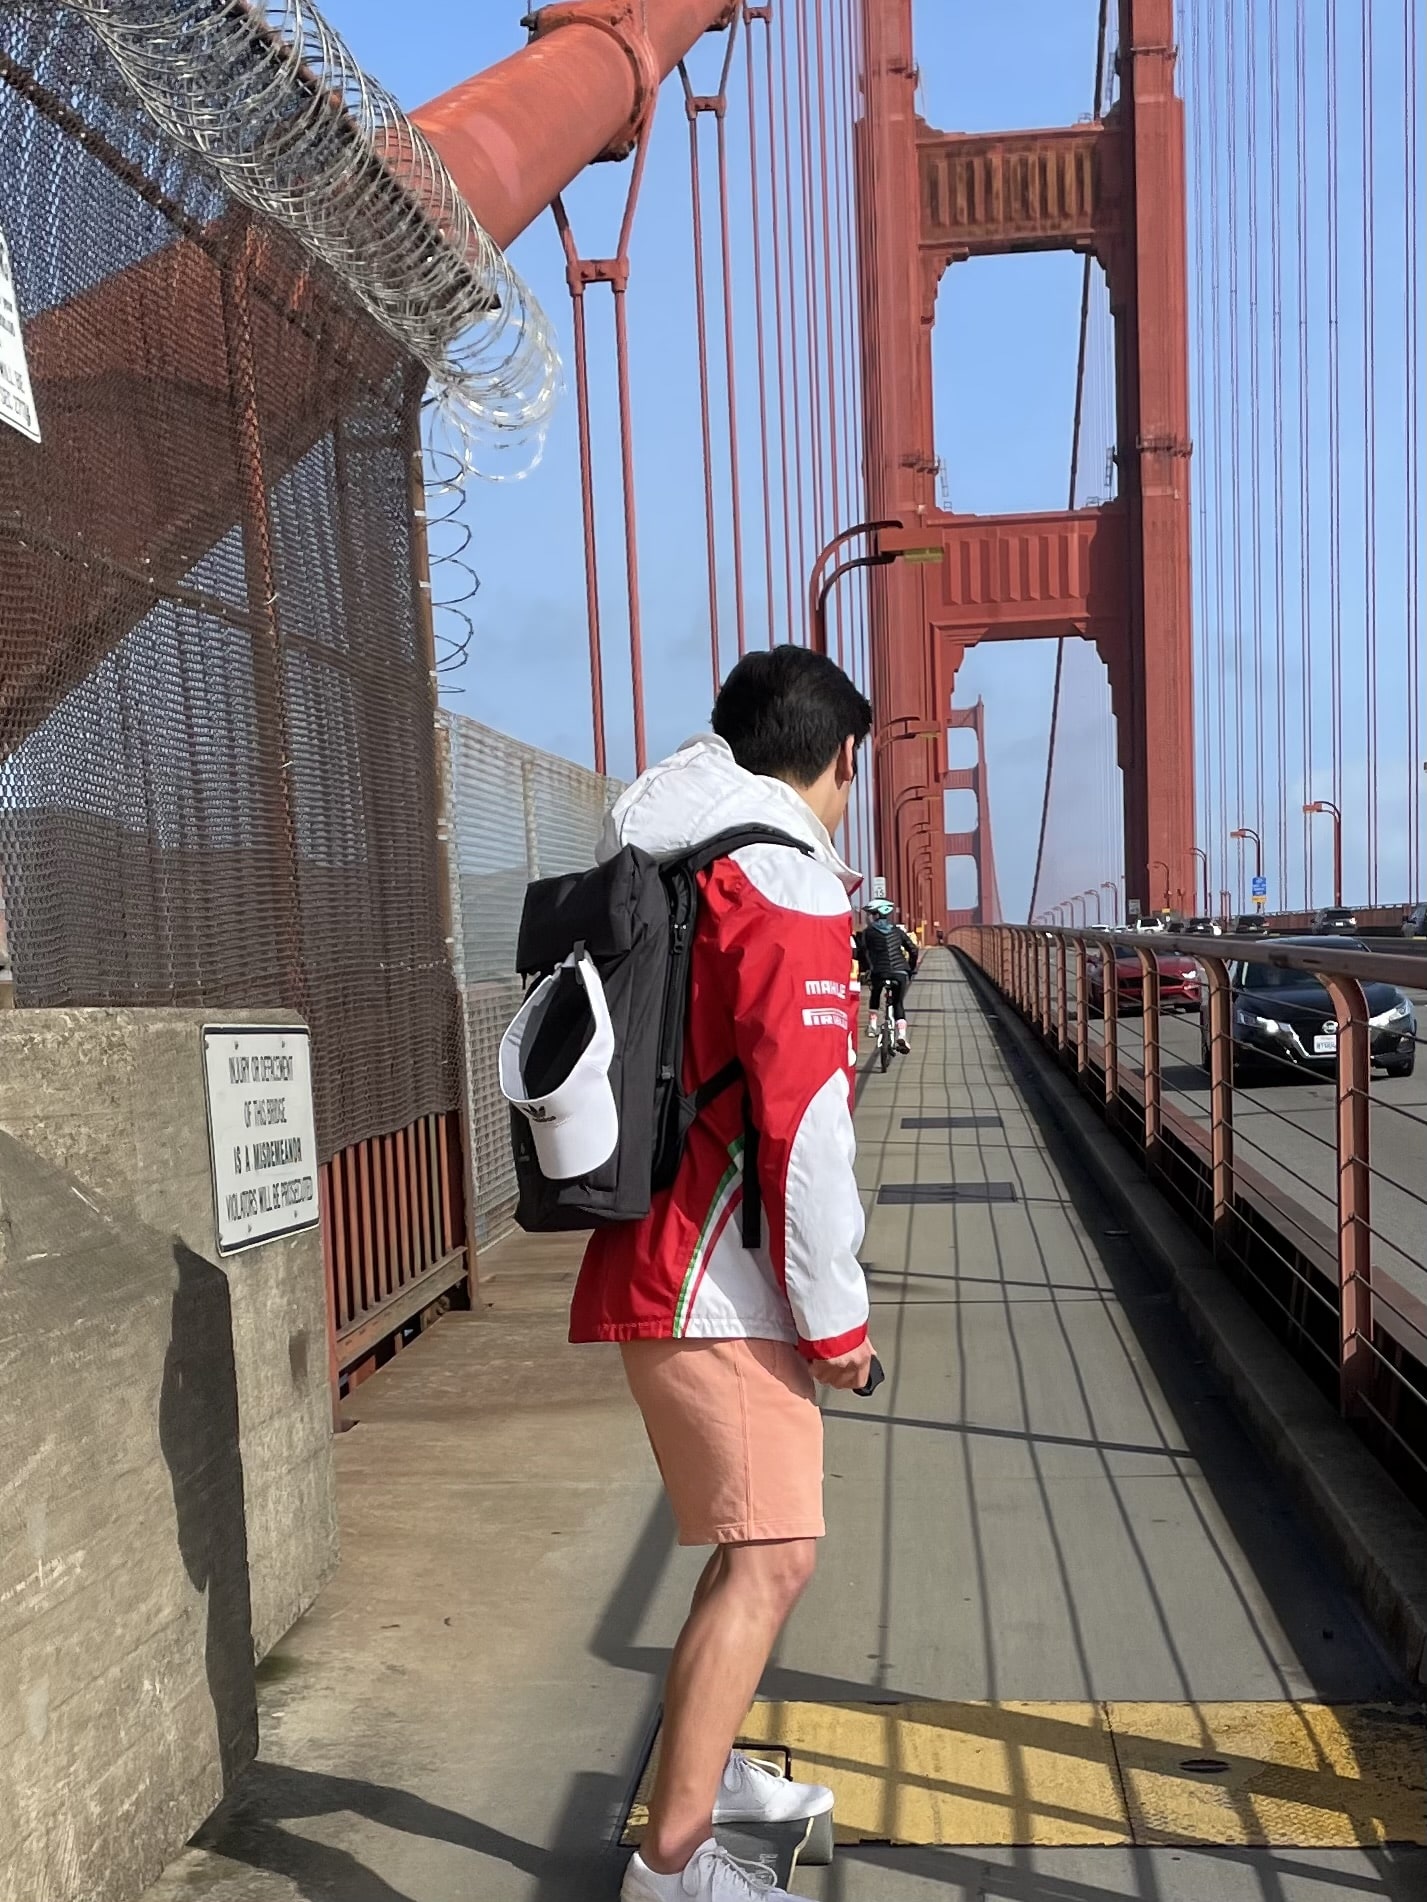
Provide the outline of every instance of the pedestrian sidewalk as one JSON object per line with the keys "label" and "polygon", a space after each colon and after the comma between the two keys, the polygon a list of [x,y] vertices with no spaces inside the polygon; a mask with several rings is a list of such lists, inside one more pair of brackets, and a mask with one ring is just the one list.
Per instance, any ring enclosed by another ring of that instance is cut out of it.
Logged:
{"label": "pedestrian sidewalk", "polygon": [[[1404,1685],[1239,1427],[1172,1305],[1039,1115],[1035,1088],[991,1009],[946,953],[932,952],[911,993],[913,1055],[860,1081],[858,1122],[874,1332],[889,1377],[872,1401],[830,1395],[827,1413],[829,1531],[818,1576],[771,1668],[749,1728],[837,1784],[845,1842],[832,1869],[802,1871],[798,1887],[829,1902],[1002,1896],[1020,1902],[1300,1902],[1427,1895],[1427,1862],[1419,1849],[1361,1850],[1379,1825],[1407,1835],[1421,1812],[1421,1730],[1403,1752],[1403,1712],[1361,1710],[1405,1697]],[[564,1314],[578,1247],[520,1239],[488,1256],[485,1312],[447,1317],[354,1396],[337,1452],[344,1557],[335,1582],[264,1669],[263,1758],[242,1789],[145,1902],[600,1902],[618,1892],[619,1832],[657,1724],[659,1678],[700,1560],[678,1550],[614,1353],[564,1346]]]}

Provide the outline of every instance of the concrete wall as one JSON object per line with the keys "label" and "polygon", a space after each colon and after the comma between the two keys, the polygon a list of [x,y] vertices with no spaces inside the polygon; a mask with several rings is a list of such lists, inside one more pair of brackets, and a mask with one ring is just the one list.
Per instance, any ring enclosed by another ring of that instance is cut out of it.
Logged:
{"label": "concrete wall", "polygon": [[198,1012],[63,1010],[0,1013],[0,1897],[5,1902],[111,1902],[137,1895],[209,1814],[257,1748],[254,1665],[310,1603],[337,1560],[324,1284],[316,1231],[219,1261],[214,1230]]}

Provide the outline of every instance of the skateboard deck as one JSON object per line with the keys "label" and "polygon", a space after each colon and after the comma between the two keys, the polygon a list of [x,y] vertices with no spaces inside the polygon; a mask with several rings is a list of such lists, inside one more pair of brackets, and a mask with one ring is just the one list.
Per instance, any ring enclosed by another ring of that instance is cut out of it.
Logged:
{"label": "skateboard deck", "polygon": [[771,1871],[777,1888],[790,1889],[800,1859],[806,1849],[820,1819],[808,1818],[787,1823],[716,1825],[715,1834],[720,1844],[734,1857],[742,1862],[761,1865]]}
{"label": "skateboard deck", "polygon": [[[822,1816],[777,1824],[741,1823],[716,1826],[715,1835],[736,1858],[772,1869],[779,1886],[786,1888],[800,1861],[809,1867],[831,1864],[834,1850],[834,1818],[831,1812]],[[621,1840],[630,1847],[638,1846],[647,1822],[647,1807],[657,1768],[658,1744],[657,1736],[627,1816]],[[777,1774],[790,1775],[791,1766],[787,1751],[780,1746],[740,1743],[740,1747]]]}

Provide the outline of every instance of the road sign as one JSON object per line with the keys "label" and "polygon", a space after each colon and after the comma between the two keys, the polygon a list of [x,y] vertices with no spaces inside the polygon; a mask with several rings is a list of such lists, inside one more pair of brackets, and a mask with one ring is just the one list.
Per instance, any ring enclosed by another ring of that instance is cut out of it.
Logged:
{"label": "road sign", "polygon": [[887,893],[886,878],[881,876],[874,876],[872,880],[872,899],[877,900],[885,900]]}
{"label": "road sign", "polygon": [[1142,902],[1135,898],[1128,898],[1126,906],[1127,916],[1130,920],[1137,920],[1142,914]]}
{"label": "road sign", "polygon": [[1267,898],[1268,886],[1266,876],[1255,876],[1252,882],[1252,894],[1255,900],[1263,900]]}

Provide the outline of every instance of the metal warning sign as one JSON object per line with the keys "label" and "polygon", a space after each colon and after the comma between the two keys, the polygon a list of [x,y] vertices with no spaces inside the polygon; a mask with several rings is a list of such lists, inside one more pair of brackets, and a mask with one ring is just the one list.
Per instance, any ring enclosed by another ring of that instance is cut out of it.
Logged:
{"label": "metal warning sign", "polygon": [[204,1027],[202,1036],[218,1246],[223,1255],[310,1228],[318,1222],[318,1173],[311,1080],[310,1038],[305,1028]]}
{"label": "metal warning sign", "polygon": [[0,419],[37,444],[41,439],[39,425],[28,369],[8,244],[0,230]]}

